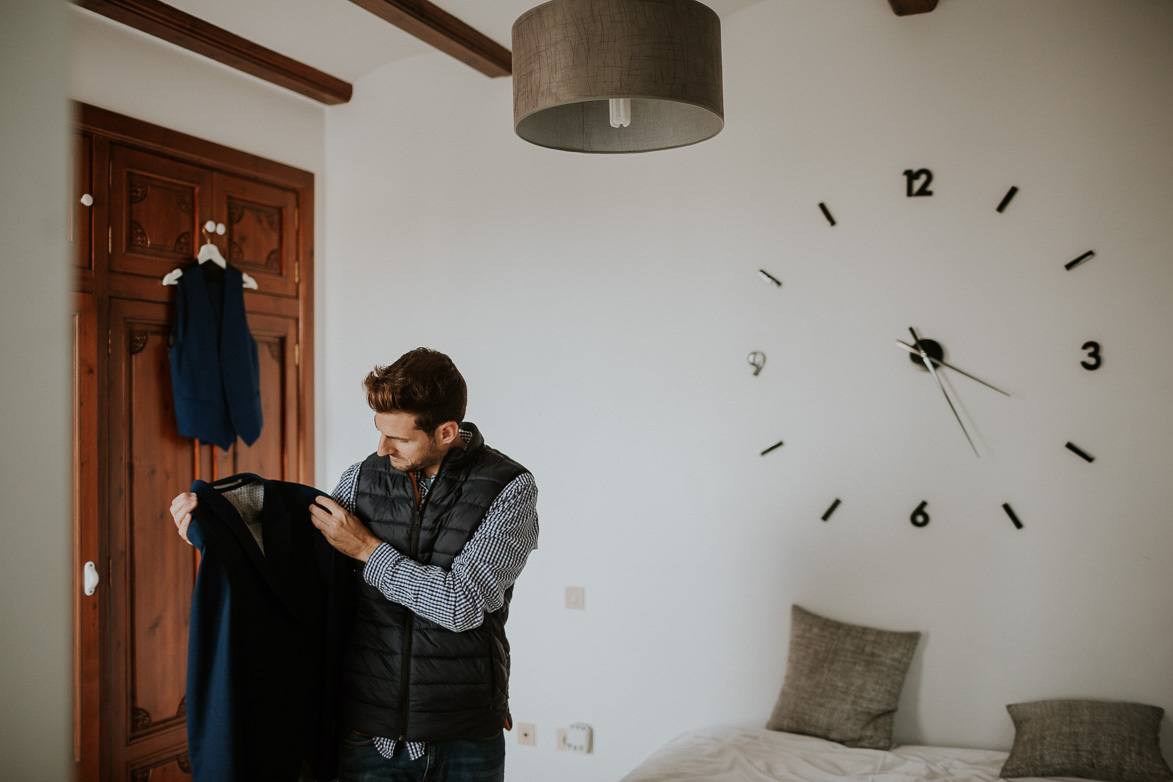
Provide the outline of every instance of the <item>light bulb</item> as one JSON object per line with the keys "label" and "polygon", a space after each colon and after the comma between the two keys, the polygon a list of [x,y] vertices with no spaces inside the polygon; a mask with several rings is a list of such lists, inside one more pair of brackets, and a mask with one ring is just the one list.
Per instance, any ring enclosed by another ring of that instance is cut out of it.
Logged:
{"label": "light bulb", "polygon": [[628,98],[611,98],[609,101],[610,123],[613,128],[628,127],[631,122],[631,100]]}

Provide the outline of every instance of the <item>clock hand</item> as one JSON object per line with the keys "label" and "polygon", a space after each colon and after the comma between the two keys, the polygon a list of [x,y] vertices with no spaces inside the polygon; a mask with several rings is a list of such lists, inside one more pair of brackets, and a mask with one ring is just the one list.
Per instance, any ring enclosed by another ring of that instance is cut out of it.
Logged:
{"label": "clock hand", "polygon": [[911,326],[909,330],[913,337],[914,343],[921,358],[939,386],[951,410],[962,429],[965,436],[976,456],[981,457],[978,452],[951,400],[940,378],[937,374],[934,367],[933,362],[921,345],[919,338],[914,330]]}
{"label": "clock hand", "polygon": [[[1011,394],[941,359],[931,359],[936,363],[946,367],[1009,397]],[[920,356],[922,352],[915,347],[900,340],[896,340],[897,344],[909,352]]]}

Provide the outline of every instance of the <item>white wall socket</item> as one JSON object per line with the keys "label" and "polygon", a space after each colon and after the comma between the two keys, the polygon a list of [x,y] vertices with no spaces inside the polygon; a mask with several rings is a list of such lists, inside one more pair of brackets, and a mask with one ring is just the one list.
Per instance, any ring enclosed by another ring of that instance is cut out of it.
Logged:
{"label": "white wall socket", "polygon": [[591,727],[584,723],[575,723],[570,726],[567,733],[566,742],[567,750],[583,754],[588,754],[592,752],[593,738],[593,731]]}
{"label": "white wall socket", "polygon": [[567,586],[565,590],[565,601],[567,609],[580,610],[584,610],[584,587]]}
{"label": "white wall socket", "polygon": [[530,723],[517,723],[518,737],[518,745],[536,746],[536,734],[535,725]]}

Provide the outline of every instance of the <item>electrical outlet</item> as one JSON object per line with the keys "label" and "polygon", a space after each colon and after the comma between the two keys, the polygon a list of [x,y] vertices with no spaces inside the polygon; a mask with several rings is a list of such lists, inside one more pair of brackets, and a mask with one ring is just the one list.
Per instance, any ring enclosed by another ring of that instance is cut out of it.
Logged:
{"label": "electrical outlet", "polygon": [[584,610],[584,588],[568,586],[565,590],[565,601],[567,609],[580,610]]}
{"label": "electrical outlet", "polygon": [[567,751],[567,728],[558,728],[556,732],[556,749],[559,751]]}
{"label": "electrical outlet", "polygon": [[534,724],[526,723],[517,723],[518,737],[518,745],[536,746],[536,732]]}
{"label": "electrical outlet", "polygon": [[593,745],[593,731],[591,727],[584,723],[575,723],[569,727],[567,735],[567,749],[570,751],[585,754],[591,754]]}

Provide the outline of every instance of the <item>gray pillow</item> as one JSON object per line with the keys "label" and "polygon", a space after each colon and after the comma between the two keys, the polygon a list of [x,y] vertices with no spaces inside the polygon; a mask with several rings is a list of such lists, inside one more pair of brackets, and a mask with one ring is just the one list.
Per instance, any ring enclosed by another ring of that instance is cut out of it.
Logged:
{"label": "gray pillow", "polygon": [[892,724],[906,674],[920,637],[920,632],[894,632],[838,622],[815,614],[793,604],[791,614],[791,636],[787,669],[782,689],[767,725],[768,729],[816,736],[853,747],[888,749],[891,745]]}
{"label": "gray pillow", "polygon": [[1008,758],[1001,771],[1001,777],[1074,777],[1112,782],[1157,782],[1173,778],[1173,773],[1162,755],[1159,742],[1159,726],[1165,711],[1158,707],[1133,703],[1080,700],[1045,700],[1006,706],[1015,725],[1015,738]]}

